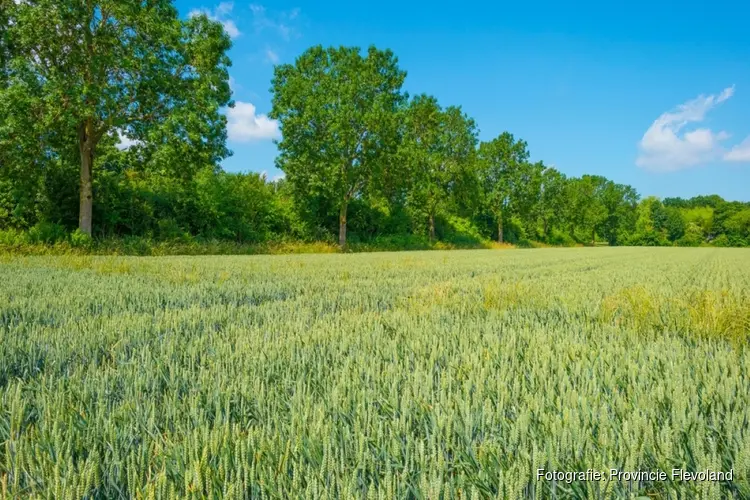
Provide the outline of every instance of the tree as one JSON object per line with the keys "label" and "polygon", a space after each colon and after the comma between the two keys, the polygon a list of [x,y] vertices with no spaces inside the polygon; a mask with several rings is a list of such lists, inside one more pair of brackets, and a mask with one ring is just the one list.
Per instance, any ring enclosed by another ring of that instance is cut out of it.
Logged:
{"label": "tree", "polygon": [[565,192],[567,179],[565,175],[553,168],[549,167],[541,173],[541,181],[539,201],[537,208],[538,214],[542,221],[543,230],[542,235],[546,241],[549,236],[550,227],[560,223],[565,214],[563,208],[566,204]]}
{"label": "tree", "polygon": [[674,205],[668,205],[663,203],[665,212],[666,214],[665,227],[668,239],[673,242],[682,238],[685,234],[687,229],[687,225],[682,215],[681,210]]}
{"label": "tree", "polygon": [[440,105],[434,97],[423,94],[414,97],[402,114],[402,131],[398,155],[399,163],[405,166],[404,171],[408,180],[407,197],[411,205],[424,209],[428,217],[429,236],[431,240],[435,238],[435,229],[434,218],[438,203],[443,200],[445,195],[440,195],[447,181],[448,174],[440,166],[440,147],[442,112]]}
{"label": "tree", "polygon": [[542,185],[542,175],[546,167],[542,161],[533,163],[527,162],[522,163],[518,173],[518,178],[512,203],[513,211],[525,225],[527,230],[531,229],[534,223],[533,217],[540,202]]}
{"label": "tree", "polygon": [[451,197],[458,194],[460,184],[473,164],[477,138],[476,126],[473,120],[464,114],[459,107],[452,106],[442,110],[434,97],[421,95],[414,98],[404,114],[402,138],[399,159],[408,167],[407,174],[410,178],[409,196],[413,204],[421,208],[427,215],[430,241],[435,239],[435,218]]}
{"label": "tree", "polygon": [[599,178],[599,188],[597,192],[606,214],[600,225],[601,233],[611,246],[619,244],[633,231],[635,223],[638,194],[631,186],[615,183],[610,180]]}
{"label": "tree", "polygon": [[726,219],[723,225],[725,232],[733,243],[735,242],[746,245],[750,243],[750,208],[746,208],[736,212]]}
{"label": "tree", "polygon": [[401,89],[406,73],[398,68],[397,59],[390,50],[382,51],[370,46],[364,58],[357,47],[324,48],[318,45],[309,49],[292,64],[276,65],[272,85],[273,95],[271,117],[279,120],[283,139],[278,141],[279,153],[276,164],[286,175],[300,197],[321,196],[339,211],[339,245],[346,246],[347,207],[354,198],[360,196],[369,184],[395,152],[397,141],[397,111],[404,99]]}
{"label": "tree", "polygon": [[652,246],[657,246],[668,245],[666,234],[667,216],[661,201],[656,197],[650,196],[642,199],[637,208],[637,217],[635,227],[635,232],[632,239],[632,243],[639,245]]}
{"label": "tree", "polygon": [[[3,128],[0,148],[19,148],[13,144],[40,138],[44,158],[64,157],[68,145],[76,144],[80,164],[79,229],[86,234],[92,234],[93,204],[93,177],[98,147],[104,136],[123,133],[149,147],[159,140],[165,141],[165,129],[170,141],[183,143],[187,149],[210,151],[205,158],[214,160],[228,155],[224,145],[226,120],[217,111],[230,102],[227,67],[231,64],[225,53],[232,44],[220,24],[201,15],[182,22],[170,0],[36,0],[8,3],[10,21],[6,36],[9,55],[7,85],[1,91],[0,102],[7,102],[11,95],[19,98],[15,115],[24,110],[34,121]],[[32,165],[36,158],[26,161]]]}
{"label": "tree", "polygon": [[590,241],[592,245],[596,244],[596,237],[597,231],[606,219],[608,214],[607,209],[602,200],[602,191],[607,181],[606,179],[600,176],[583,175],[581,178],[572,179],[571,181],[569,194],[571,198],[574,228],[581,230],[583,234],[587,234],[591,236]]}
{"label": "tree", "polygon": [[502,243],[504,239],[503,230],[503,221],[507,211],[512,212],[520,204],[523,197],[525,170],[529,169],[528,162],[529,155],[526,142],[522,140],[516,141],[512,134],[504,131],[501,135],[491,141],[481,143],[479,150],[479,174],[486,202],[496,221],[498,232],[498,242]]}

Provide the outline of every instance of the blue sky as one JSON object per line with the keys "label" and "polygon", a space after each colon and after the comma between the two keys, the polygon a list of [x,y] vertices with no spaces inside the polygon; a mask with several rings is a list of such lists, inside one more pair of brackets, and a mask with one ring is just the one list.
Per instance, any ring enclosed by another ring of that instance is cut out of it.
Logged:
{"label": "blue sky", "polygon": [[423,3],[387,0],[375,2],[221,2],[209,0],[177,0],[181,14],[202,11],[223,23],[233,39],[231,76],[236,108],[229,111],[229,145],[235,154],[224,162],[225,170],[266,172],[270,179],[281,173],[274,168],[276,124],[265,116],[270,110],[270,83],[275,63],[291,63],[307,48],[315,44],[391,48],[408,74],[404,88],[412,95],[423,92],[434,95],[444,105],[459,105],[478,122],[481,140],[488,140],[506,130],[527,141],[533,160],[542,160],[568,175],[597,174],[634,186],[642,195],[690,197],[699,194],[718,194],[728,199],[750,201],[750,17],[750,3],[739,1],[716,3],[666,2],[633,0],[626,2],[568,2],[546,1],[467,3]]}

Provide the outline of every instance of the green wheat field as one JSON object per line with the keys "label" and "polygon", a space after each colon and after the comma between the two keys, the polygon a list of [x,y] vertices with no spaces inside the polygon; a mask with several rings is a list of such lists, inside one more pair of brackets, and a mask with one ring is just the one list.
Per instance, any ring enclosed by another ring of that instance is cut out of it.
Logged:
{"label": "green wheat field", "polygon": [[[0,257],[0,495],[5,498],[467,498],[750,498],[750,249],[581,248],[569,249],[448,251],[359,254],[211,257]],[[646,470],[733,471],[732,481],[714,482],[608,480],[609,469]],[[537,481],[538,468],[557,471],[606,471],[606,481]]]}

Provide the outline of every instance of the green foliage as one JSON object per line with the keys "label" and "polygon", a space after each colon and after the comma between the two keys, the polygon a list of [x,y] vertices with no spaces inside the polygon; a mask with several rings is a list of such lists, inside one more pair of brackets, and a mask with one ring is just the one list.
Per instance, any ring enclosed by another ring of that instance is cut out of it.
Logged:
{"label": "green foliage", "polygon": [[[231,104],[227,70],[229,41],[220,24],[200,15],[180,21],[170,0],[144,2],[103,0],[86,1],[5,2],[0,79],[0,226],[11,248],[26,245],[66,245],[77,251],[88,251],[98,243],[75,244],[69,233],[77,227],[88,234],[81,217],[96,221],[91,232],[96,241],[127,241],[127,252],[148,253],[154,245],[222,241],[241,251],[270,242],[340,242],[371,248],[403,242],[405,247],[486,246],[489,238],[523,246],[588,244],[697,246],[709,244],[746,245],[750,242],[750,203],[728,202],[716,196],[640,200],[634,188],[597,176],[567,177],[540,161],[531,163],[528,143],[507,131],[477,147],[477,124],[457,106],[442,107],[435,98],[421,93],[410,100],[402,90],[405,74],[391,50],[311,47],[293,63],[274,68],[272,117],[279,120],[282,132],[277,163],[287,178],[273,183],[258,175],[225,173],[218,165],[226,155],[226,120],[218,109]],[[118,149],[118,136],[124,133],[138,143],[125,150]],[[62,37],[43,30],[55,23],[67,29]],[[75,42],[90,37],[94,53]],[[29,57],[44,45],[49,57]],[[87,161],[91,170],[82,183],[80,176]],[[122,75],[123,80],[105,78],[106,73]]]}
{"label": "green foliage", "polygon": [[12,228],[0,230],[0,244],[5,248],[16,248],[28,244],[29,240],[28,236],[28,232]]}
{"label": "green foliage", "polygon": [[673,207],[665,206],[665,210],[666,216],[664,222],[664,228],[666,231],[667,238],[671,241],[675,241],[680,239],[685,236],[689,223],[683,215],[680,210]]}
{"label": "green foliage", "polygon": [[551,234],[547,242],[553,245],[569,247],[575,246],[577,242],[568,234],[565,232],[557,229],[553,229]]}
{"label": "green foliage", "polygon": [[750,208],[744,208],[727,217],[723,223],[723,227],[726,233],[739,239],[746,239],[750,238]]}
{"label": "green foliage", "polygon": [[547,242],[552,242],[552,234],[555,230],[559,234],[561,233],[553,228],[561,227],[566,218],[566,214],[564,208],[569,205],[566,193],[568,184],[566,176],[553,168],[546,168],[542,171],[539,198],[539,202],[535,208],[537,216],[540,220],[538,235],[541,240]]}
{"label": "green foliage", "polygon": [[181,21],[171,0],[138,1],[134,0],[39,0],[31,2],[4,2],[2,10],[8,13],[7,28],[2,34],[5,48],[0,86],[0,113],[4,116],[0,131],[0,162],[18,179],[20,171],[34,183],[50,167],[77,163],[80,168],[79,225],[83,233],[92,234],[95,161],[106,154],[115,137],[124,134],[140,143],[140,156],[155,169],[168,170],[183,161],[191,167],[213,165],[226,156],[226,118],[218,110],[231,102],[227,68],[231,63],[226,54],[232,43],[220,24],[201,15]]}
{"label": "green foliage", "polygon": [[682,216],[686,224],[694,223],[700,228],[702,234],[707,235],[710,233],[713,225],[713,219],[714,209],[709,206],[697,206],[681,210]]}
{"label": "green foliage", "polygon": [[93,246],[94,242],[91,236],[77,229],[70,235],[70,243],[73,248],[82,248],[87,249]]}
{"label": "green foliage", "polygon": [[39,222],[28,230],[28,242],[32,244],[53,244],[67,239],[67,234],[65,228],[57,224],[46,222]]}
{"label": "green foliage", "polygon": [[726,234],[722,234],[710,242],[712,245],[718,247],[730,247],[732,246],[728,236]]}
{"label": "green foliage", "polygon": [[453,245],[460,246],[478,246],[487,244],[486,240],[475,225],[468,219],[455,216],[447,216],[438,226],[438,234],[441,240]]}
{"label": "green foliage", "polygon": [[[382,51],[370,46],[364,58],[357,47],[324,48],[317,46],[307,50],[292,64],[278,65],[274,68],[272,110],[269,116],[280,120],[282,139],[278,142],[279,154],[276,165],[284,171],[297,199],[320,198],[328,209],[339,216],[339,242],[343,247],[346,243],[347,209],[349,203],[373,185],[389,156],[395,154],[397,131],[396,111],[404,98],[401,89],[406,73],[399,68],[394,54],[389,50]],[[317,223],[322,222],[321,214],[310,214]]]}
{"label": "green foliage", "polygon": [[477,136],[476,124],[457,107],[453,106],[443,109],[439,105],[434,97],[421,95],[413,99],[403,114],[402,137],[398,153],[398,160],[411,167],[406,171],[408,188],[407,203],[413,214],[423,216],[430,239],[434,240],[436,236],[436,218],[465,193],[460,188],[468,183],[460,182],[473,174]]}
{"label": "green foliage", "polygon": [[528,162],[529,154],[525,140],[516,140],[510,132],[504,132],[492,141],[481,143],[479,149],[478,174],[486,208],[495,217],[497,241],[501,243],[507,238],[513,239],[513,235],[505,236],[506,219],[512,216],[525,217],[529,215],[542,181],[541,176],[544,167],[540,164],[533,165]]}
{"label": "green foliage", "polygon": [[676,244],[680,246],[700,246],[704,241],[703,233],[701,228],[693,222],[688,223],[684,232],[683,236],[676,240]]}

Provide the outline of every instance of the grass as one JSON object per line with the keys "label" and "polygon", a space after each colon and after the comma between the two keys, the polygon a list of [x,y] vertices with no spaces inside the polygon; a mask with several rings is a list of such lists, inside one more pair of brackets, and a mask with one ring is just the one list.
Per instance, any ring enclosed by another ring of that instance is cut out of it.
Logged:
{"label": "grass", "polygon": [[456,243],[437,241],[430,242],[427,238],[395,239],[394,241],[356,242],[350,243],[343,252],[339,246],[331,242],[319,241],[306,242],[302,241],[271,241],[255,243],[240,243],[224,240],[154,240],[140,237],[87,240],[85,244],[75,245],[67,241],[48,243],[36,243],[22,242],[4,243],[0,238],[0,254],[24,256],[32,255],[43,256],[85,255],[162,256],[235,255],[268,255],[322,253],[347,253],[465,249],[511,249],[517,246],[510,244],[500,244],[487,241]]}
{"label": "grass", "polygon": [[[135,257],[5,255],[0,258],[0,496],[10,498],[507,498],[750,497],[750,350],[750,250],[701,248],[577,248],[500,252],[491,250],[322,255]],[[536,470],[619,470],[734,470],[733,482],[536,481]]]}
{"label": "grass", "polygon": [[0,237],[0,254],[21,256],[32,255],[42,256],[91,255],[111,256],[116,255],[145,256],[200,255],[264,255],[322,253],[335,253],[340,251],[339,247],[329,242],[275,241],[256,243],[241,243],[224,240],[154,240],[142,237],[128,237],[91,240],[87,240],[77,245],[65,240],[54,242],[40,242],[36,243],[21,241],[4,242]]}

